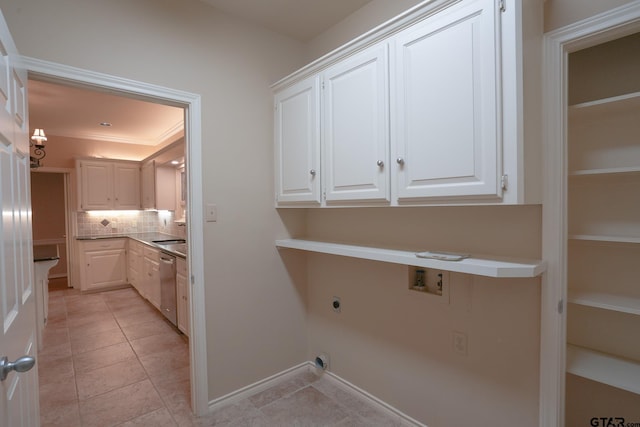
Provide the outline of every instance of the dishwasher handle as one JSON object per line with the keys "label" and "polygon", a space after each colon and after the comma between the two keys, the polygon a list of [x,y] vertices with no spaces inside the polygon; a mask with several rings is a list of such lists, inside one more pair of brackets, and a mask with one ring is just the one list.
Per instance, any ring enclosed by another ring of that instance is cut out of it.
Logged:
{"label": "dishwasher handle", "polygon": [[175,262],[175,258],[171,257],[167,258],[161,256],[160,259],[162,263],[173,265]]}

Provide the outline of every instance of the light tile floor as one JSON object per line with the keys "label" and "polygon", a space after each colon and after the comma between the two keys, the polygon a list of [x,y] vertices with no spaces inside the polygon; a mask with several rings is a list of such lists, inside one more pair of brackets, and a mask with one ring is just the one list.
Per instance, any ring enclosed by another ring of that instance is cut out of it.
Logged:
{"label": "light tile floor", "polygon": [[195,417],[190,410],[189,356],[187,340],[132,288],[82,295],[74,289],[50,291],[49,317],[38,359],[40,390],[41,426],[253,426],[403,426],[405,422],[374,407],[357,395],[348,391],[329,380],[309,372],[298,374],[268,389],[202,417]]}

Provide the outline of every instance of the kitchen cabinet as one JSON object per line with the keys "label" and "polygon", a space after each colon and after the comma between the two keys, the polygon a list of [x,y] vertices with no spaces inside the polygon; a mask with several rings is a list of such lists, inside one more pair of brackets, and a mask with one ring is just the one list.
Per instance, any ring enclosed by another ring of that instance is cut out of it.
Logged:
{"label": "kitchen cabinet", "polygon": [[322,174],[324,181],[324,197],[327,203],[344,200],[360,200],[389,202],[389,114],[388,110],[389,96],[388,52],[386,43],[381,43],[334,65],[322,73],[323,128],[323,145]]}
{"label": "kitchen cabinet", "polygon": [[[570,75],[570,99],[579,99],[568,107],[568,211],[567,273],[568,293],[567,322],[567,372],[600,383],[592,389],[595,400],[601,395],[609,395],[610,386],[640,395],[640,343],[633,339],[640,327],[640,288],[637,281],[640,276],[640,201],[638,194],[640,187],[640,85],[634,80],[602,82],[602,76],[615,76],[633,70],[634,58],[640,47],[638,34],[570,54],[569,59],[570,69],[580,69]],[[572,413],[584,403],[576,403],[583,393],[567,387],[568,412]]]}
{"label": "kitchen cabinet", "polygon": [[[275,166],[277,207],[396,206],[541,203],[540,115],[542,14],[539,5],[520,1],[471,0],[466,2],[446,1],[438,5],[423,3],[274,84],[275,110]],[[317,151],[322,153],[321,163],[316,160]]]}
{"label": "kitchen cabinet", "polygon": [[165,166],[157,165],[155,160],[151,160],[142,165],[141,171],[142,189],[142,209],[170,210],[173,211],[176,209],[176,175],[175,168]]}
{"label": "kitchen cabinet", "polygon": [[185,259],[177,257],[176,262],[177,269],[176,270],[177,314],[177,328],[189,337],[190,314],[189,295],[187,273],[187,265]]}
{"label": "kitchen cabinet", "polygon": [[454,6],[399,33],[392,40],[395,100],[392,110],[394,143],[392,147],[396,197],[401,201],[411,199],[480,196],[501,197],[499,154],[501,147],[498,125],[499,80],[500,74],[497,69],[497,34],[499,30],[496,19],[497,2],[493,0],[482,0]]}
{"label": "kitchen cabinet", "polygon": [[81,291],[91,291],[108,289],[127,285],[126,239],[102,239],[97,241],[79,241],[80,267]]}
{"label": "kitchen cabinet", "polygon": [[132,239],[129,239],[128,244],[127,263],[128,261],[128,282],[141,294],[143,293],[142,288],[143,271],[144,245],[141,243]]}
{"label": "kitchen cabinet", "polygon": [[321,201],[320,194],[320,181],[321,177],[320,160],[320,117],[319,76],[312,76],[278,92],[275,96],[275,157],[276,201],[281,204],[296,203],[309,203],[313,205],[319,205]]}
{"label": "kitchen cabinet", "polygon": [[143,283],[144,292],[142,295],[160,311],[161,295],[160,268],[160,251],[145,245],[143,249],[143,276],[144,274]]}
{"label": "kitchen cabinet", "polygon": [[77,160],[77,167],[79,171],[80,181],[78,186],[79,190],[80,210],[135,210],[140,209],[140,170],[138,162],[132,162],[105,160]]}

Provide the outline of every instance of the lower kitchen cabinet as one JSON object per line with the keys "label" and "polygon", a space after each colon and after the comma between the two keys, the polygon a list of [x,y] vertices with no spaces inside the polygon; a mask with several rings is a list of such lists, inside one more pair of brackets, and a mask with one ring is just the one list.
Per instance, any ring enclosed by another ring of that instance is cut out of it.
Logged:
{"label": "lower kitchen cabinet", "polygon": [[79,241],[80,250],[79,253],[81,258],[80,267],[81,291],[100,290],[127,285],[126,239],[105,239],[97,241]]}
{"label": "lower kitchen cabinet", "polygon": [[130,284],[142,295],[142,287],[143,271],[142,269],[144,256],[143,251],[144,245],[141,243],[131,239],[130,238],[128,243],[129,249],[127,254],[128,272],[128,279]]}
{"label": "lower kitchen cabinet", "polygon": [[181,258],[177,258],[176,280],[177,304],[177,325],[180,331],[182,331],[185,335],[189,336],[189,309],[188,278],[186,260]]}
{"label": "lower kitchen cabinet", "polygon": [[160,275],[159,267],[160,265],[160,251],[144,245],[143,254],[144,252],[143,267],[143,286],[144,292],[141,294],[152,303],[156,308],[160,309],[161,298]]}

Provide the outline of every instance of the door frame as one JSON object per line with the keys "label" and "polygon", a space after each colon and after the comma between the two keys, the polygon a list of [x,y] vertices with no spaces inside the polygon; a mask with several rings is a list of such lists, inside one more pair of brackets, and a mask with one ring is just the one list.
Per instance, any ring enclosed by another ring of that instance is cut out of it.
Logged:
{"label": "door frame", "polygon": [[544,61],[543,112],[544,132],[543,149],[544,193],[542,217],[543,227],[543,259],[547,260],[548,268],[542,280],[541,311],[540,390],[539,426],[564,426],[564,416],[566,361],[567,247],[568,229],[567,210],[568,178],[567,154],[568,150],[567,132],[568,82],[568,54],[640,31],[640,0],[628,4],[553,31],[544,35]]}
{"label": "door frame", "polygon": [[187,232],[188,250],[187,265],[190,283],[188,290],[191,307],[190,313],[191,332],[189,341],[190,353],[190,375],[192,411],[199,416],[208,412],[208,388],[204,275],[204,259],[203,255],[204,241],[204,232],[202,190],[202,164],[199,160],[202,156],[202,129],[201,95],[132,80],[24,56],[20,58],[29,74],[48,81],[75,85],[121,93],[131,97],[185,108],[185,159],[187,166]]}

